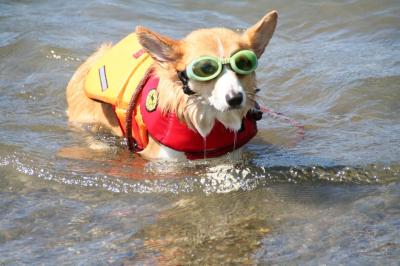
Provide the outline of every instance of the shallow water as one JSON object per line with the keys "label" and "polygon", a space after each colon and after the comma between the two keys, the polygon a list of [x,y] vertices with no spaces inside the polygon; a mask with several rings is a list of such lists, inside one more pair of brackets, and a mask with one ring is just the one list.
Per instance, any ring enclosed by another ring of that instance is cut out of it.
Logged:
{"label": "shallow water", "polygon": [[[376,265],[397,265],[400,258],[400,115],[400,37],[399,2],[363,0],[340,1],[160,1],[55,1],[0,1],[0,264],[104,264],[171,265],[182,264],[216,265],[225,264]],[[280,16],[277,30],[260,64],[258,75],[261,102],[295,119],[305,126],[305,139],[292,145],[297,131],[284,123],[265,116],[259,124],[260,134],[245,148],[245,159],[238,162],[220,160],[196,164],[149,163],[126,151],[124,142],[105,133],[96,134],[96,140],[112,146],[108,152],[92,152],[84,145],[91,133],[72,129],[66,122],[65,87],[73,72],[102,42],[117,41],[133,30],[136,25],[143,25],[178,39],[195,28],[221,26],[237,29],[247,28],[270,9],[278,9]]]}

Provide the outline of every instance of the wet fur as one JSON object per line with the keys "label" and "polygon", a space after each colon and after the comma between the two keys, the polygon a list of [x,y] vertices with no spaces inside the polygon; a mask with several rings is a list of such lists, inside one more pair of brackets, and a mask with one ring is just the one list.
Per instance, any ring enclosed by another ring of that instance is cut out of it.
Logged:
{"label": "wet fur", "polygon": [[[160,78],[159,87],[159,106],[163,112],[175,112],[180,120],[184,121],[188,126],[196,130],[205,137],[211,130],[216,119],[229,128],[236,131],[240,129],[242,119],[254,105],[256,84],[255,73],[244,76],[237,76],[237,80],[225,69],[219,78],[205,82],[190,81],[189,86],[197,93],[191,97],[182,92],[182,85],[177,76],[177,71],[182,71],[193,60],[203,55],[212,55],[225,58],[230,57],[233,52],[242,49],[252,49],[258,57],[262,55],[275,29],[277,21],[277,14],[275,10],[266,15],[257,23],[241,34],[225,28],[200,29],[192,32],[182,40],[175,40],[159,34],[140,26],[136,28],[136,33],[141,44],[144,48],[155,60],[154,66],[156,73]],[[67,86],[68,117],[71,124],[91,124],[109,129],[115,135],[122,136],[117,119],[110,105],[94,101],[86,97],[84,90],[84,84],[86,76],[97,60],[111,48],[111,44],[105,44],[82,64],[75,73]],[[231,110],[219,109],[213,105],[211,101],[222,101],[215,98],[215,88],[223,88],[223,81],[230,86],[237,86],[243,89],[246,99],[240,108]],[[173,150],[160,144],[149,136],[149,145],[141,152],[142,156],[148,159],[185,159],[184,154]],[[221,78],[225,78],[227,82],[223,80],[217,82]]]}

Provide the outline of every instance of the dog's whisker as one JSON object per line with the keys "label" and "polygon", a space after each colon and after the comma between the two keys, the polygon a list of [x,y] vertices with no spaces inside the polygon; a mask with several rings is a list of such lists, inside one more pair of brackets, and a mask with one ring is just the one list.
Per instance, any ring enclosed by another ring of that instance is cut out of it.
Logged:
{"label": "dog's whisker", "polygon": [[256,96],[258,95],[253,95],[251,94],[246,96],[248,96],[248,99],[253,99],[253,100],[260,97]]}
{"label": "dog's whisker", "polygon": [[258,94],[254,92],[250,92],[247,94],[252,95],[253,95],[257,96]]}

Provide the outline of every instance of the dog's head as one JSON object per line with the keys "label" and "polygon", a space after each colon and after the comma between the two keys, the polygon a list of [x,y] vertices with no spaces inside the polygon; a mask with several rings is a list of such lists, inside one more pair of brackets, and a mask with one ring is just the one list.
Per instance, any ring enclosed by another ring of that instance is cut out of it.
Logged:
{"label": "dog's head", "polygon": [[[175,40],[139,26],[136,30],[140,43],[149,54],[155,59],[161,71],[160,83],[164,77],[175,85],[167,91],[160,92],[160,98],[166,102],[160,104],[184,117],[189,117],[190,123],[205,137],[213,127],[215,118],[234,131],[240,130],[242,119],[255,103],[255,94],[256,90],[254,69],[257,63],[257,58],[260,58],[273,34],[277,23],[277,11],[272,11],[266,15],[254,25],[241,33],[224,28],[200,29],[192,32],[182,40]],[[183,93],[181,79],[177,78],[179,73],[184,73],[185,77],[188,76],[188,86],[194,95],[187,95]]]}

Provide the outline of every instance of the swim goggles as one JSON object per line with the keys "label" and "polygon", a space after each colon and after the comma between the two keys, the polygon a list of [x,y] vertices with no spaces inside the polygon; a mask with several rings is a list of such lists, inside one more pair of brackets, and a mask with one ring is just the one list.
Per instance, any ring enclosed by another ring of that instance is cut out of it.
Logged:
{"label": "swim goggles", "polygon": [[223,68],[223,65],[229,65],[232,70],[238,74],[242,75],[246,75],[252,73],[256,69],[258,62],[256,54],[250,50],[240,50],[232,55],[230,58],[220,58],[212,56],[202,56],[196,59],[189,64],[186,68],[187,77],[190,79],[200,81],[206,81],[211,80],[217,77],[221,72]]}

